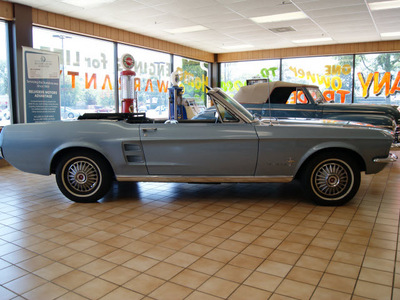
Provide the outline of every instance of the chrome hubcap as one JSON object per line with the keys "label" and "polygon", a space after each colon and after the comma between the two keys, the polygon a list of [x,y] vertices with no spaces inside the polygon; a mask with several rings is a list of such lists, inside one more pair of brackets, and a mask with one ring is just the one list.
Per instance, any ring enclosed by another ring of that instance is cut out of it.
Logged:
{"label": "chrome hubcap", "polygon": [[333,196],[337,195],[345,190],[349,182],[349,176],[347,171],[341,164],[333,163],[324,164],[317,170],[315,178],[315,184],[320,193],[327,196]]}
{"label": "chrome hubcap", "polygon": [[90,163],[86,161],[76,161],[70,165],[67,171],[67,179],[71,187],[80,192],[89,192],[93,190],[96,186],[98,182],[99,178],[98,172],[96,167]]}

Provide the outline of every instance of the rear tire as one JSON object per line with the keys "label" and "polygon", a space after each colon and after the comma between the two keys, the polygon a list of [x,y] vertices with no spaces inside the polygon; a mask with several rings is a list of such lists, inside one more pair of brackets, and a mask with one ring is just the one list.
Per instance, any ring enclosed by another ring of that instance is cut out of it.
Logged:
{"label": "rear tire", "polygon": [[104,158],[98,154],[89,152],[74,151],[64,156],[57,166],[56,173],[56,178],[57,184],[60,190],[66,197],[75,202],[86,203],[95,202],[103,197],[110,189],[113,177],[111,168]]}
{"label": "rear tire", "polygon": [[353,198],[359,189],[361,179],[360,172],[360,168],[351,156],[341,153],[326,152],[315,156],[308,162],[301,177],[302,183],[307,193],[316,204],[324,206],[339,206],[345,204]]}

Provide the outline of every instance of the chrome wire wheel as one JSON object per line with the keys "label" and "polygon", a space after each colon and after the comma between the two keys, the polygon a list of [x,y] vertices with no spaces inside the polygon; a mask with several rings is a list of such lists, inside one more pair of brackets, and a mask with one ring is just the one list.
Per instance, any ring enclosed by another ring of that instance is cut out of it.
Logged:
{"label": "chrome wire wheel", "polygon": [[81,197],[87,197],[93,195],[98,190],[101,183],[102,178],[100,170],[96,162],[86,157],[74,157],[64,164],[62,172],[62,176],[63,184],[68,191],[73,195]]}
{"label": "chrome wire wheel", "polygon": [[81,193],[90,193],[96,186],[99,180],[99,175],[98,170],[95,165],[90,162],[85,160],[86,161],[77,161],[72,163],[69,167],[67,171],[67,179],[70,186],[77,191]]}
{"label": "chrome wire wheel", "polygon": [[339,159],[329,159],[324,161],[323,161],[315,167],[311,177],[312,183],[311,181],[312,188],[317,195],[321,198],[327,200],[337,200],[342,198],[346,196],[352,189],[354,181],[354,174],[351,167],[344,161]]}

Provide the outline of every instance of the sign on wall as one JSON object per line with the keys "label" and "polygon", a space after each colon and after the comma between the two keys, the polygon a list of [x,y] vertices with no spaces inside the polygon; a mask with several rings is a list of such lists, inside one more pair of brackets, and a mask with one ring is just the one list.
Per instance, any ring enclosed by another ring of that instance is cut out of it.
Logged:
{"label": "sign on wall", "polygon": [[60,69],[59,54],[55,53],[31,48],[23,47],[24,77],[24,93],[25,115],[25,122],[28,123],[43,122],[60,120]]}

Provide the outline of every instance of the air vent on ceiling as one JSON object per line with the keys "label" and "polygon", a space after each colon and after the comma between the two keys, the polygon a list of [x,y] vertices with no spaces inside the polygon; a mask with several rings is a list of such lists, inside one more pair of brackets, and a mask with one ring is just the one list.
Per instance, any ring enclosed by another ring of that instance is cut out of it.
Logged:
{"label": "air vent on ceiling", "polygon": [[290,27],[283,27],[273,28],[269,28],[269,30],[275,33],[282,33],[287,32],[296,31],[293,27],[289,26]]}

